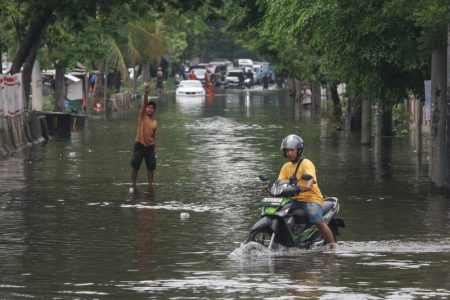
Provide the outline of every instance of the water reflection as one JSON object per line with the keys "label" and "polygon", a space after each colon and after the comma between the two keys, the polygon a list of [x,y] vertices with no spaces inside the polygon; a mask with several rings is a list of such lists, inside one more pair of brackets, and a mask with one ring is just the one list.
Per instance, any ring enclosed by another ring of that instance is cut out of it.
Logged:
{"label": "water reflection", "polygon": [[137,260],[136,264],[139,269],[141,278],[148,278],[154,275],[152,263],[153,262],[156,250],[156,222],[157,212],[153,209],[148,209],[145,207],[154,206],[156,203],[154,190],[151,186],[146,193],[136,192],[133,195],[133,203],[139,207],[136,210],[136,230],[134,243],[137,251]]}
{"label": "water reflection", "polygon": [[204,110],[205,104],[205,96],[185,96],[177,95],[176,98],[177,107],[179,108],[180,112],[195,116],[201,116]]}
{"label": "water reflection", "polygon": [[449,215],[450,202],[448,202],[445,196],[429,196],[428,199],[424,199],[427,205],[423,217],[423,222],[425,226],[429,232],[433,232],[440,231],[443,225],[444,226],[450,229],[448,225],[445,225],[450,223],[450,213]]}
{"label": "water reflection", "polygon": [[382,151],[376,152],[374,154],[374,160],[376,179],[379,183],[391,179],[392,154],[392,146],[393,140],[389,138],[383,138],[381,142],[382,144]]}

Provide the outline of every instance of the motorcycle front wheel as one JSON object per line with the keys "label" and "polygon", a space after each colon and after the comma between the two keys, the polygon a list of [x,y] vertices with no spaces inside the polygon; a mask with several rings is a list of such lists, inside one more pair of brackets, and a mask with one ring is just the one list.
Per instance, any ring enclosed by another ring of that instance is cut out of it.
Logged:
{"label": "motorcycle front wheel", "polygon": [[272,234],[272,230],[268,228],[259,228],[252,231],[249,236],[246,243],[251,242],[251,241],[256,242],[266,247],[268,247],[269,246]]}

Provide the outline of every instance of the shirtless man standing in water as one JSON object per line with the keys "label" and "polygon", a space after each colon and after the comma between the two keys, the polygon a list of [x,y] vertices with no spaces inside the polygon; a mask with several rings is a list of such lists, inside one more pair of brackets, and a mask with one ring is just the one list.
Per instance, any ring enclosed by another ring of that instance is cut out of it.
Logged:
{"label": "shirtless man standing in water", "polygon": [[145,160],[147,171],[147,177],[148,187],[151,188],[153,181],[153,174],[156,167],[155,148],[155,137],[158,124],[157,123],[153,116],[156,111],[156,103],[153,101],[148,102],[149,86],[146,82],[144,85],[144,97],[142,106],[139,114],[139,118],[131,163],[132,168],[131,179],[132,185],[130,191],[131,192],[135,191],[138,172],[143,159]]}

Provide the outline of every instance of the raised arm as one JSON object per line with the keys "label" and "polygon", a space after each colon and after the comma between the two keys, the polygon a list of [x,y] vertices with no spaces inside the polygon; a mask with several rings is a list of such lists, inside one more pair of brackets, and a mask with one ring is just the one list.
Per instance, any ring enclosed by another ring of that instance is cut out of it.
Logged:
{"label": "raised arm", "polygon": [[146,109],[148,101],[148,97],[150,88],[148,83],[144,83],[144,93],[143,102],[141,107],[140,114],[141,115],[146,113]]}

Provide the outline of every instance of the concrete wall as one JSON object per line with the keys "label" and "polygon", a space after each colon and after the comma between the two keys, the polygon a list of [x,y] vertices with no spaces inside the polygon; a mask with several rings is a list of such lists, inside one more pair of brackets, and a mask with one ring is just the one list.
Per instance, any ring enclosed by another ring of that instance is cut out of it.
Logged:
{"label": "concrete wall", "polygon": [[[25,147],[42,142],[49,138],[47,129],[42,121],[42,117],[37,115],[34,111],[30,112],[24,108],[24,96],[22,80],[22,75],[19,73],[12,75],[0,75],[0,157],[5,157]],[[36,95],[33,99],[33,106],[36,107],[42,106],[42,97],[42,87],[41,74],[38,62],[36,62],[33,71],[33,95]]]}
{"label": "concrete wall", "polygon": [[132,94],[128,91],[124,92],[111,95],[107,104],[107,107],[108,111],[112,112],[116,111],[125,111],[129,109],[131,105]]}
{"label": "concrete wall", "polygon": [[36,60],[33,67],[32,74],[32,84],[31,88],[32,100],[32,109],[38,111],[42,111],[43,109],[43,88],[42,73],[39,62],[36,58]]}
{"label": "concrete wall", "polygon": [[25,147],[35,144],[43,142],[49,139],[48,130],[42,120],[46,116],[39,116],[33,112],[24,112],[24,113],[13,116],[0,117],[0,157],[5,157],[18,151]]}

